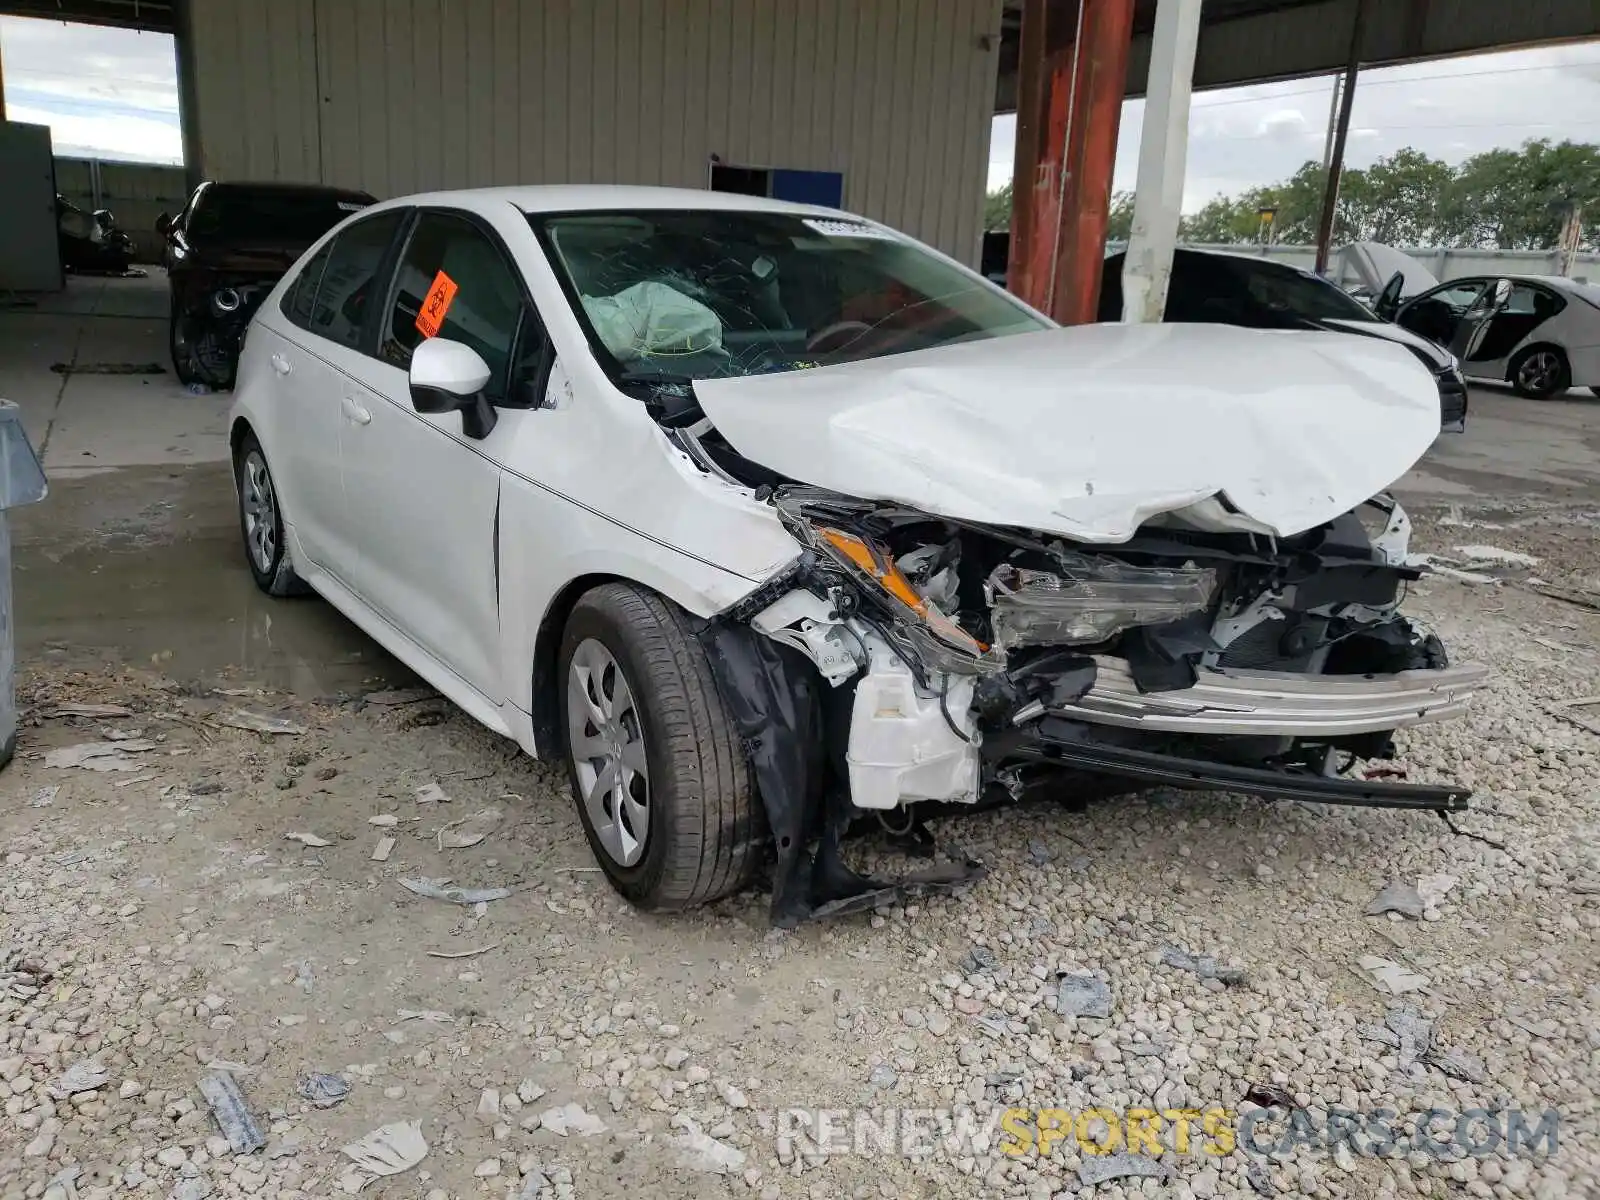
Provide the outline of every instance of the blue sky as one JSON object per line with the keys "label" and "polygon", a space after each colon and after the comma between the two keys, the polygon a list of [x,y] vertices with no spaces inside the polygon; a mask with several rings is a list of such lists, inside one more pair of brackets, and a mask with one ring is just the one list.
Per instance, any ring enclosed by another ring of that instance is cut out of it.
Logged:
{"label": "blue sky", "polygon": [[[1348,154],[1350,165],[1363,166],[1408,144],[1453,163],[1484,150],[1539,137],[1600,142],[1600,41],[1366,72],[1358,84]],[[182,162],[173,46],[170,36],[0,16],[0,41],[8,114],[14,120],[49,123],[59,152],[158,162]],[[1214,196],[1284,179],[1309,158],[1322,157],[1332,79],[1309,79],[1199,94],[1193,100],[1184,205],[1191,212]],[[1125,104],[1114,187],[1133,187],[1143,102]],[[991,188],[1010,178],[1014,140],[1014,118],[995,120],[989,162]]]}

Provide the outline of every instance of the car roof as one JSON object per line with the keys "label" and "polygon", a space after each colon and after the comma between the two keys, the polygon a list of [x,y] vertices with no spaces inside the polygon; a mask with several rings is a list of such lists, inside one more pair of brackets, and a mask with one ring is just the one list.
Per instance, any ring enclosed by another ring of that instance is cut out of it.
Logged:
{"label": "car roof", "polygon": [[[1298,275],[1319,278],[1314,273],[1294,264],[1252,253],[1212,248],[1202,248],[1177,246],[1174,250],[1174,258],[1185,256],[1199,256],[1229,259],[1271,270],[1285,271]],[[1106,262],[1125,258],[1126,250],[1106,256]]]}
{"label": "car roof", "polygon": [[1567,277],[1504,272],[1481,272],[1462,276],[1441,282],[1437,287],[1447,287],[1454,284],[1492,280],[1504,278],[1513,282],[1545,285],[1556,290],[1579,291],[1586,286],[1578,281]]}
{"label": "car roof", "polygon": [[418,193],[385,201],[384,205],[411,205],[444,204],[473,208],[509,203],[525,213],[621,210],[713,210],[839,216],[841,210],[741,194],[686,188],[610,185],[544,185],[536,186],[508,186]]}
{"label": "car roof", "polygon": [[359,200],[366,204],[376,203],[376,198],[369,193],[360,190],[318,184],[275,181],[225,180],[207,180],[201,186],[209,189],[224,188],[232,191],[327,197],[337,199]]}

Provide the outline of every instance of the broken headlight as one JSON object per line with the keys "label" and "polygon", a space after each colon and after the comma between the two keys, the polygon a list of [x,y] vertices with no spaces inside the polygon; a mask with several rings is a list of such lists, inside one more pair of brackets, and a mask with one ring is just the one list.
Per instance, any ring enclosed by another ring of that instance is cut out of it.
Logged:
{"label": "broken headlight", "polygon": [[884,632],[931,670],[969,675],[1001,668],[1001,661],[990,653],[990,647],[969,634],[958,623],[921,596],[892,558],[884,550],[852,533],[826,526],[810,527],[812,546],[839,566],[893,617],[894,627]]}
{"label": "broken headlight", "polygon": [[1212,569],[1139,567],[1115,561],[1063,551],[1056,556],[1062,568],[1060,573],[1026,569],[1007,563],[995,568],[985,585],[996,642],[1004,649],[1034,645],[1091,644],[1105,641],[1128,629],[1172,621],[1207,607],[1216,588],[1216,575]]}

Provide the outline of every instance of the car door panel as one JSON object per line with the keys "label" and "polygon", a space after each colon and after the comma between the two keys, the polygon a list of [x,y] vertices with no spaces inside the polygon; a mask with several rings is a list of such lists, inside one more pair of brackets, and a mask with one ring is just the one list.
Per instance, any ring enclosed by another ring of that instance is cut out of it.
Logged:
{"label": "car door panel", "polygon": [[419,414],[410,406],[406,372],[367,358],[356,366],[361,378],[348,377],[340,396],[339,442],[346,499],[345,517],[356,547],[348,563],[352,590],[492,703],[506,698],[498,654],[499,626],[494,534],[499,493],[499,469],[494,457],[528,412],[506,412],[483,443],[471,445],[461,432],[460,414]]}
{"label": "car door panel", "polygon": [[1413,299],[1400,310],[1396,317],[1396,323],[1442,346],[1449,346],[1459,331],[1461,320],[1481,295],[1488,281],[1481,279],[1464,279],[1453,281]]}
{"label": "car door panel", "polygon": [[339,475],[336,385],[305,326],[330,250],[325,246],[307,260],[274,307],[264,308],[246,340],[240,366],[240,389],[270,397],[262,409],[269,426],[258,432],[267,451],[287,521],[291,523],[303,554],[312,564],[325,565],[337,556],[330,540],[330,522],[343,504],[342,482]]}
{"label": "car door panel", "polygon": [[1518,348],[1537,337],[1537,331],[1561,312],[1566,302],[1547,289],[1516,281],[1512,286],[1510,298],[1505,308],[1494,316],[1490,326],[1471,361],[1476,363],[1506,362]]}
{"label": "car door panel", "polygon": [[[501,651],[496,539],[501,469],[521,429],[536,413],[509,403],[514,355],[532,311],[510,259],[481,225],[459,211],[424,210],[410,229],[385,288],[373,332],[373,354],[350,354],[351,386],[341,395],[340,443],[348,525],[361,543],[353,564],[353,589],[490,702],[502,704],[508,693]],[[450,280],[451,297],[433,334],[470,346],[488,363],[492,377],[483,394],[496,408],[497,422],[485,438],[468,438],[460,413],[423,414],[412,405],[407,370],[412,350],[425,336],[419,316],[424,298],[442,276]]]}

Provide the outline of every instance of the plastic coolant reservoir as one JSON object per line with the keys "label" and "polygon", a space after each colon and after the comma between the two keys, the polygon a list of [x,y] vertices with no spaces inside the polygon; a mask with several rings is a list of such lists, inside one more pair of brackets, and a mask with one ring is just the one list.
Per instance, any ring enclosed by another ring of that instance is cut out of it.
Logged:
{"label": "plastic coolant reservoir", "polygon": [[919,696],[910,669],[892,654],[873,653],[869,672],[857,683],[847,753],[852,800],[862,809],[890,809],[908,801],[929,800],[973,802],[977,799],[978,767],[978,736],[969,711],[975,682],[971,677],[951,676],[946,699],[950,717],[972,741],[962,741],[944,719],[939,696]]}

